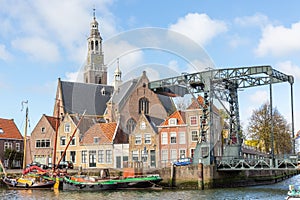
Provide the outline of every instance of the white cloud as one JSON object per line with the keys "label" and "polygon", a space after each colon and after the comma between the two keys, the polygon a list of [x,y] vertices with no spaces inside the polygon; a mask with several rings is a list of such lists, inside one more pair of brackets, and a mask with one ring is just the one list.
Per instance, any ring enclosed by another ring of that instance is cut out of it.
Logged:
{"label": "white cloud", "polygon": [[6,61],[12,58],[12,56],[7,50],[5,45],[0,44],[0,61],[1,59],[5,61]]}
{"label": "white cloud", "polygon": [[67,72],[65,73],[66,79],[66,81],[77,82],[83,82],[83,77],[82,77],[80,72]]}
{"label": "white cloud", "polygon": [[270,23],[269,18],[267,16],[260,13],[257,13],[251,16],[247,16],[235,18],[234,22],[239,25],[242,26],[246,27],[255,26],[263,27]]}
{"label": "white cloud", "polygon": [[259,90],[257,91],[253,94],[250,97],[250,101],[254,104],[260,106],[266,102],[268,101],[269,97],[268,95],[270,94],[266,91],[260,90]]}
{"label": "white cloud", "polygon": [[286,62],[281,62],[276,64],[276,68],[278,68],[278,70],[283,72],[284,73],[288,75],[291,75],[295,77],[293,78],[297,78],[300,79],[300,67],[294,64],[290,61],[284,61]]}
{"label": "white cloud", "polygon": [[299,38],[300,32],[300,22],[292,24],[290,28],[287,28],[283,26],[275,26],[271,25],[267,26],[263,29],[262,36],[259,43],[257,49],[256,47],[255,53],[259,56],[264,56],[268,54],[270,54],[276,56],[280,56],[290,54],[288,53],[299,52],[300,50],[300,42]]}
{"label": "white cloud", "polygon": [[22,51],[27,54],[30,58],[34,60],[41,61],[54,62],[59,60],[59,51],[56,45],[51,42],[44,39],[42,38],[32,37],[30,38],[22,38],[12,41],[12,45],[13,47]]}
{"label": "white cloud", "polygon": [[208,16],[205,14],[193,13],[189,13],[184,17],[179,19],[176,24],[174,24],[170,25],[170,29],[181,33],[187,36],[198,43],[198,44],[203,45],[207,44],[210,40],[219,34],[227,31],[227,27],[225,23],[222,21],[217,20],[213,20]]}

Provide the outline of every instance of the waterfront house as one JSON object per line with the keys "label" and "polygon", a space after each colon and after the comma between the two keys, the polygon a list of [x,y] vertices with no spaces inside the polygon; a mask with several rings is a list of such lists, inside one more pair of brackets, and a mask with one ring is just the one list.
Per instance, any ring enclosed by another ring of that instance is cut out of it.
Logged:
{"label": "waterfront house", "polygon": [[138,162],[142,163],[143,168],[154,168],[158,166],[159,162],[159,144],[158,131],[157,126],[162,123],[163,120],[155,117],[151,117],[145,114],[141,114],[138,120],[135,128],[129,136],[129,153],[130,151],[129,163]]}
{"label": "waterfront house", "polygon": [[27,143],[30,144],[30,149],[27,153],[27,157],[33,159],[30,161],[38,162],[42,164],[48,165],[52,163],[53,155],[56,130],[57,130],[59,126],[60,120],[54,117],[48,116],[44,114],[42,116],[37,124],[31,133],[30,140],[31,141]]}
{"label": "waterfront house", "polygon": [[187,130],[187,125],[185,120],[186,116],[184,111],[176,111],[168,117],[160,126],[158,126],[159,132],[159,136],[160,158],[161,161],[160,166],[162,167],[166,167],[170,166],[171,162],[179,158],[186,157],[192,157],[192,154],[195,147],[193,143],[189,138]]}
{"label": "waterfront house", "polygon": [[23,143],[23,138],[15,123],[13,119],[8,119],[0,118],[0,158],[5,167],[10,168],[21,168],[22,166],[23,152],[23,148],[24,141]]}

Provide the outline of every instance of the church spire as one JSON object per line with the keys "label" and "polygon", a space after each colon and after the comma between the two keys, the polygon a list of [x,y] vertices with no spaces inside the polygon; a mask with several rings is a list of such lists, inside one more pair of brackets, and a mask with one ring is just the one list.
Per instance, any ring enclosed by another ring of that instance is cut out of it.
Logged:
{"label": "church spire", "polygon": [[119,66],[119,57],[117,60],[117,67],[114,73],[114,77],[113,84],[115,90],[117,90],[119,86],[122,82],[121,77],[122,73]]}
{"label": "church spire", "polygon": [[90,35],[87,40],[88,40],[88,52],[84,75],[84,82],[87,83],[103,84],[107,84],[107,68],[104,64],[104,57],[102,49],[102,38],[100,34],[98,25],[99,25],[96,19],[95,8],[93,10],[93,18],[90,24]]}

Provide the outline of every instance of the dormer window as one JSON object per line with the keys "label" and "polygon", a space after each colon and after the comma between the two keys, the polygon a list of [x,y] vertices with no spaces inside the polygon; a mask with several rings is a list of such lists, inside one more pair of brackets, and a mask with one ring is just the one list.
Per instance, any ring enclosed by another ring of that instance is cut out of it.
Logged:
{"label": "dormer window", "polygon": [[4,131],[1,127],[0,129],[0,134],[3,134],[4,132]]}
{"label": "dormer window", "polygon": [[101,93],[103,97],[105,94],[105,89],[104,86],[101,90]]}
{"label": "dormer window", "polygon": [[177,125],[177,119],[175,118],[171,118],[168,120],[168,124],[171,125]]}
{"label": "dormer window", "polygon": [[141,122],[140,127],[141,131],[142,130],[146,129],[146,124],[143,120],[143,122]]}

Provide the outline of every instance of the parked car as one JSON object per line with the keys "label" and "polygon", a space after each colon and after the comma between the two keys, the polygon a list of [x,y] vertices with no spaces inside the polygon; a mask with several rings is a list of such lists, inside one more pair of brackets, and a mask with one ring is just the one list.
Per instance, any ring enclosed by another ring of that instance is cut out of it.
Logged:
{"label": "parked car", "polygon": [[178,166],[183,166],[192,164],[192,158],[191,158],[185,157],[187,158],[181,158],[177,160],[172,162],[173,165]]}
{"label": "parked car", "polygon": [[58,166],[59,169],[73,169],[74,167],[72,161],[61,161],[59,165]]}
{"label": "parked car", "polygon": [[46,164],[42,164],[38,162],[33,162],[31,163],[26,165],[26,168],[33,166],[37,166],[43,169],[48,169],[48,166]]}

